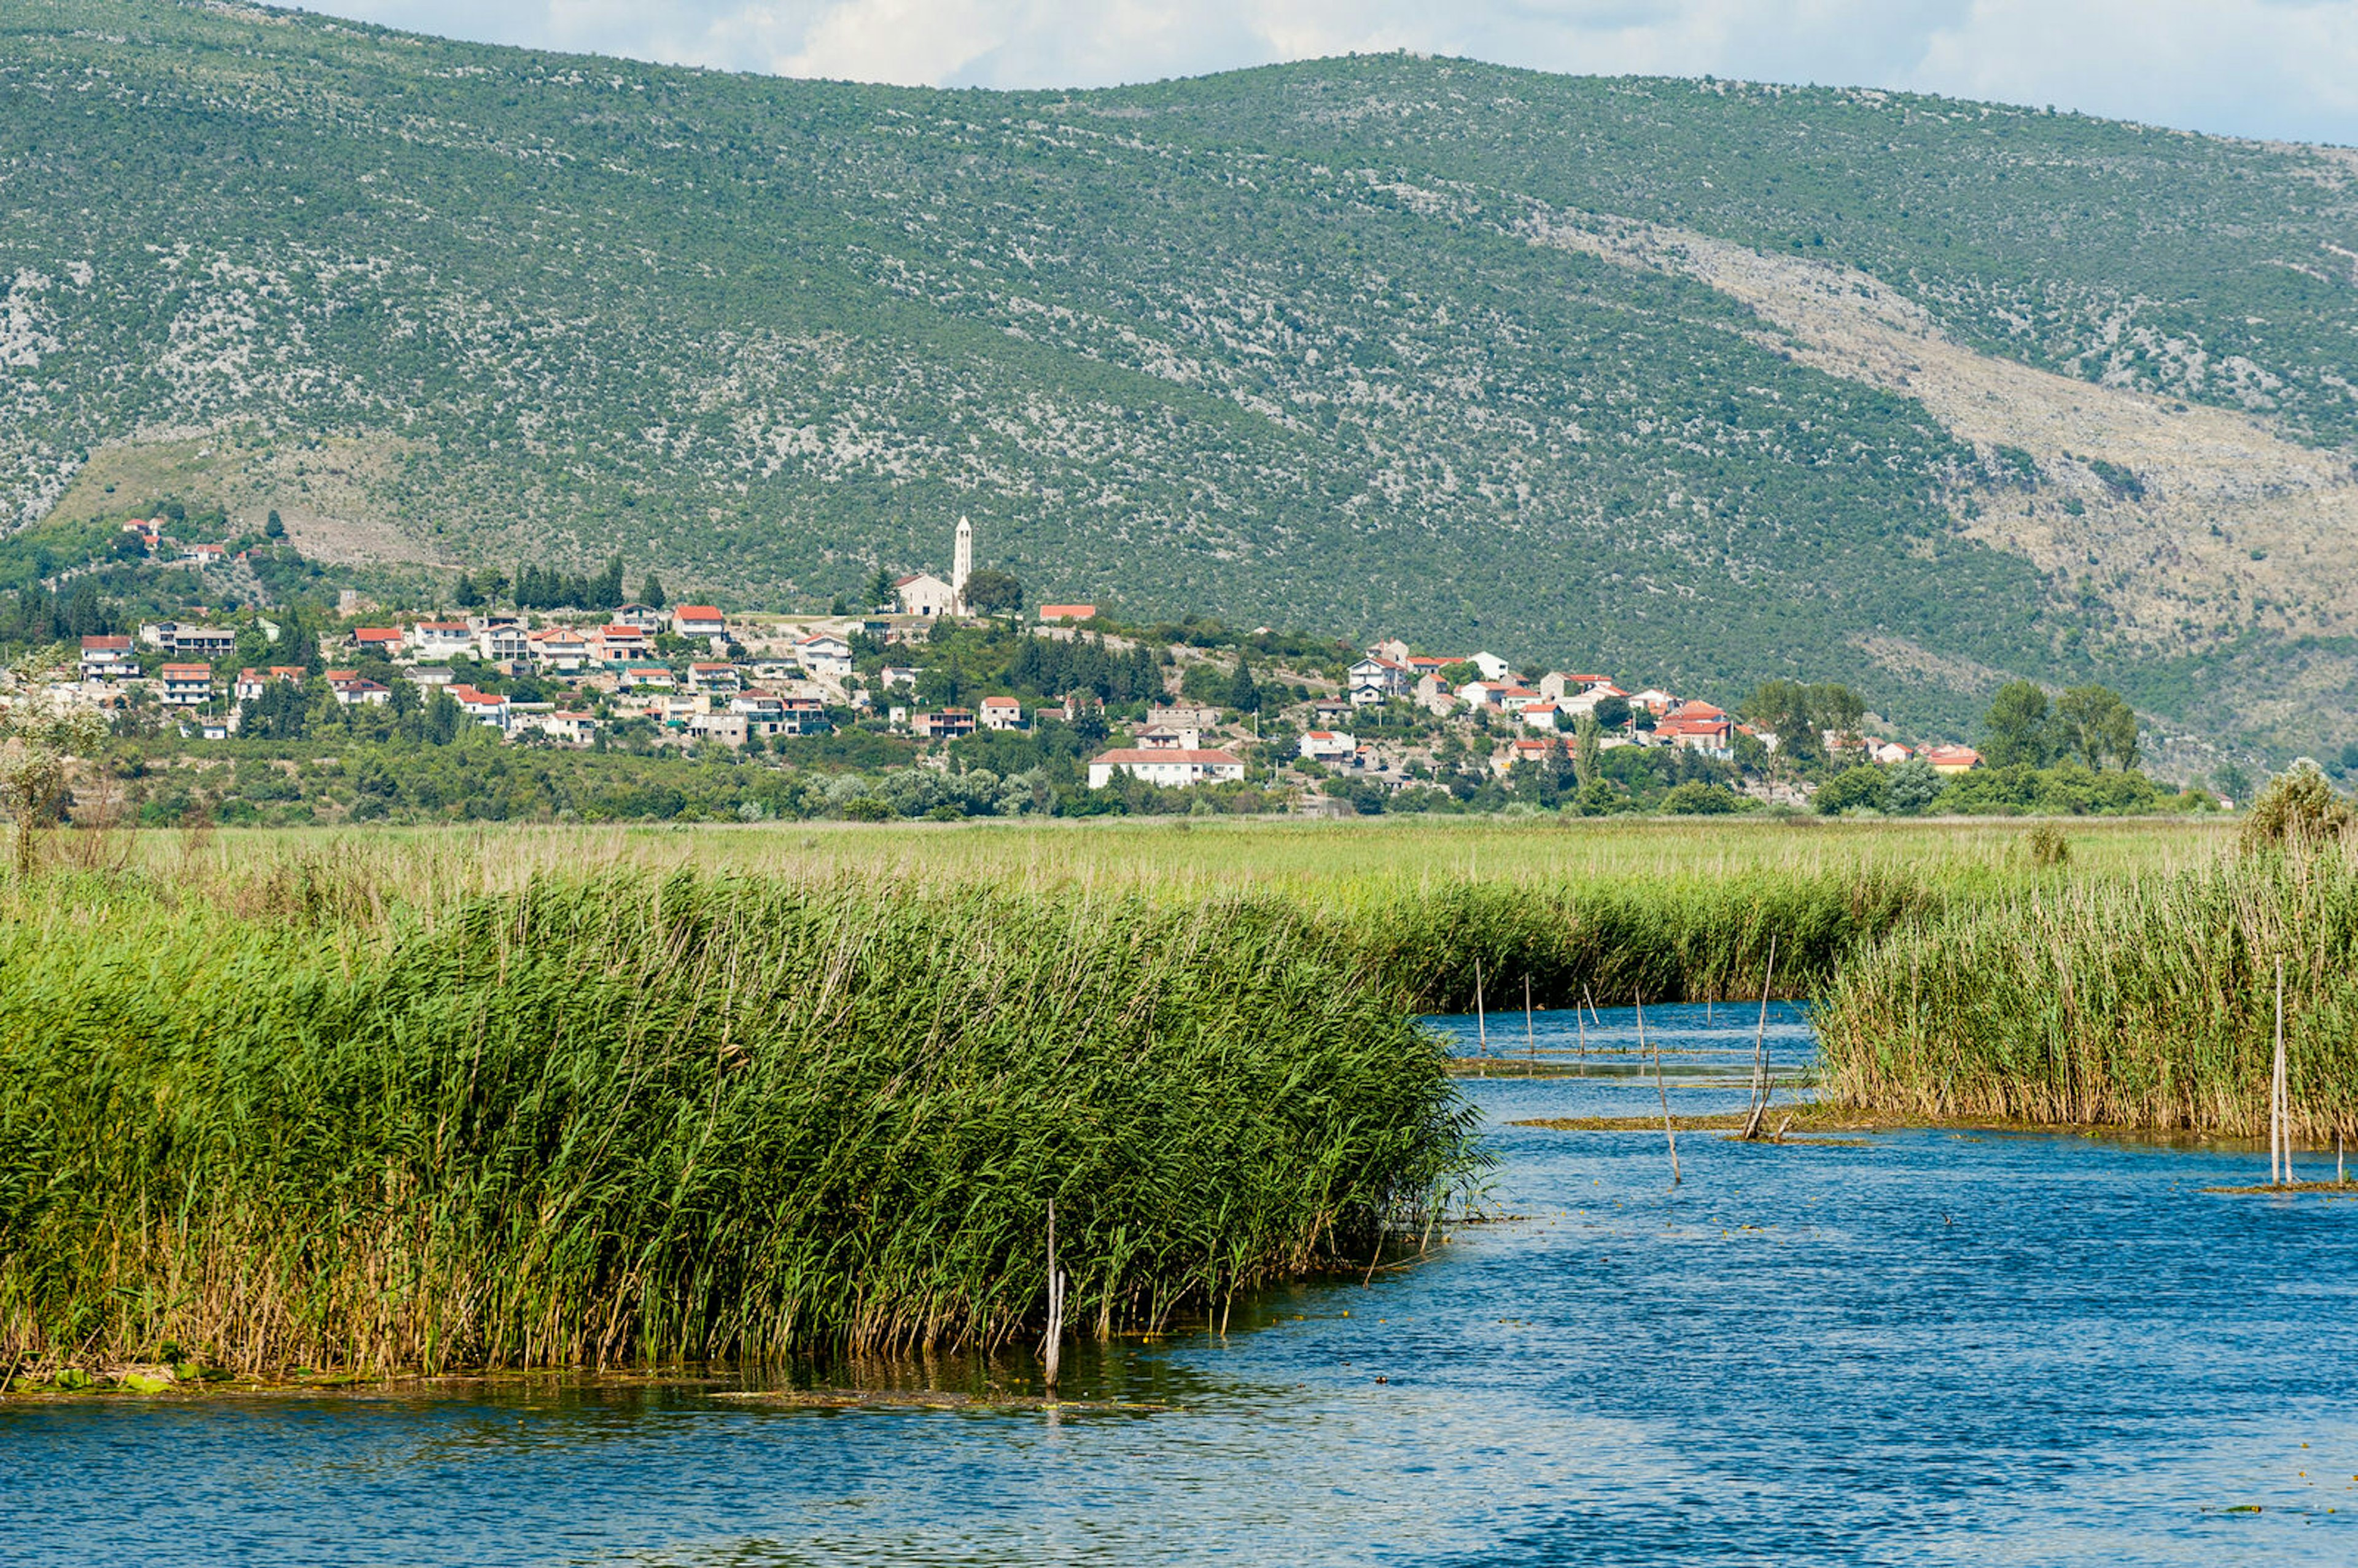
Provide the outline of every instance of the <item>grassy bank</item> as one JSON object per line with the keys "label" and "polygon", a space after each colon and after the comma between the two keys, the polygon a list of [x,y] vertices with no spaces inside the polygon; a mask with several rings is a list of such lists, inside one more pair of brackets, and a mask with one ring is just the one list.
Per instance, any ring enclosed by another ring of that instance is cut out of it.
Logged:
{"label": "grassy bank", "polygon": [[64,877],[20,890],[0,938],[0,1360],[141,1356],[169,1341],[240,1369],[541,1365],[767,1356],[813,1343],[865,1347],[1003,1340],[1041,1317],[1051,1199],[1076,1322],[1140,1325],[1335,1257],[1365,1259],[1386,1224],[1412,1223],[1470,1168],[1466,1125],[1433,1049],[1326,932],[1267,897],[1160,907],[1115,892],[1065,898],[980,886],[607,873],[433,903],[390,903],[368,879],[299,862],[235,884]]}
{"label": "grassy bank", "polygon": [[2063,882],[1987,903],[1959,905],[1858,952],[1826,986],[1819,1011],[1824,1097],[1836,1104],[1935,1118],[1970,1117],[2260,1135],[2266,1130],[2278,960],[2283,964],[2290,1092],[2297,1136],[2315,1144],[2358,1134],[2358,862],[2331,850],[2309,856],[2261,855],[2152,878]]}

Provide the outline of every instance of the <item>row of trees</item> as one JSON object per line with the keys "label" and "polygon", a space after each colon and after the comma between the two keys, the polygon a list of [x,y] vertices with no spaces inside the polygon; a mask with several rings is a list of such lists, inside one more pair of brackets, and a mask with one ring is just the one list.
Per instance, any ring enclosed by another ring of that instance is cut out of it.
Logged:
{"label": "row of trees", "polygon": [[[521,565],[514,578],[494,570],[480,576],[462,571],[453,587],[453,600],[460,609],[506,601],[520,609],[548,610],[568,609],[613,610],[629,601],[625,596],[622,557],[615,555],[598,574],[573,574],[555,566]],[[643,580],[639,601],[657,610],[666,605],[666,593],[658,578],[650,572]]]}
{"label": "row of trees", "polygon": [[2136,712],[2118,693],[2096,684],[2071,687],[2051,703],[2046,692],[2032,682],[2017,680],[1998,688],[1985,720],[1982,752],[1985,763],[1992,768],[2024,767],[2038,769],[2076,758],[2096,772],[2111,766],[2125,772],[2135,769],[2139,759],[2138,727]]}

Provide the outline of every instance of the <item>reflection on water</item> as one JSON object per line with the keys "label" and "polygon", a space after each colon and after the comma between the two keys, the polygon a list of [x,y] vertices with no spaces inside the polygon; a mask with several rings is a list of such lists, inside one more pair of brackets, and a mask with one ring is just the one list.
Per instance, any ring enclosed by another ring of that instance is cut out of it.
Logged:
{"label": "reflection on water", "polygon": [[[1683,1137],[1684,1186],[1671,1194],[1660,1133],[1565,1134],[1507,1125],[1515,1119],[1653,1110],[1653,1082],[1605,1076],[1466,1082],[1491,1121],[1504,1222],[1462,1227],[1422,1266],[1271,1294],[1218,1336],[1195,1331],[1067,1355],[1069,1395],[1175,1407],[1152,1415],[999,1409],[797,1409],[722,1398],[693,1379],[595,1384],[554,1378],[337,1397],[0,1405],[0,1562],[657,1563],[669,1564],[1341,1563],[2347,1563],[2358,1560],[2358,1205],[2205,1195],[2203,1184],[2257,1177],[2252,1155],[2082,1138],[1893,1133],[1855,1146],[1777,1148]],[[1671,1062],[1714,1070],[1670,1081],[1680,1111],[1741,1107],[1755,1016],[1685,1006],[1648,1011]],[[950,1357],[892,1368],[796,1368],[784,1379],[1027,1391],[1023,1360]],[[1780,1007],[1768,1031],[1781,1076],[1806,1065],[1807,1025]],[[1586,1030],[1593,1051],[1635,1045],[1629,1014],[1606,1009]],[[1519,1013],[1489,1020],[1492,1050],[1526,1044]],[[1570,1012],[1532,1020],[1541,1050],[1562,1048]]]}

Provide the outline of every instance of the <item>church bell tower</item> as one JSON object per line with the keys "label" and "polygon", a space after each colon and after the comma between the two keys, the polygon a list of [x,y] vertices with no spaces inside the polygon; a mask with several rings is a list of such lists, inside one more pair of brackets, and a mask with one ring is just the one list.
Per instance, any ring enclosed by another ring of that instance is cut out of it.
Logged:
{"label": "church bell tower", "polygon": [[960,612],[966,611],[965,592],[973,567],[973,532],[969,520],[962,514],[956,532],[953,573],[951,586]]}

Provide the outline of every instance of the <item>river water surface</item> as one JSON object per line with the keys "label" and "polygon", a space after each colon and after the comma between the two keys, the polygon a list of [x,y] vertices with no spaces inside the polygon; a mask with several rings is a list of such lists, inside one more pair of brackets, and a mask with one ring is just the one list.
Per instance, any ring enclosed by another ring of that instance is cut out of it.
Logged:
{"label": "river water surface", "polygon": [[[1155,1411],[793,1409],[716,1396],[734,1384],[551,1379],[356,1394],[0,1403],[0,1562],[51,1563],[1463,1563],[2353,1564],[2358,1549],[2358,1204],[2204,1194],[2265,1176],[2265,1152],[2085,1138],[1910,1131],[1797,1149],[1682,1137],[1682,1185],[1672,1192],[1661,1131],[1585,1133],[1511,1126],[1517,1119],[1654,1111],[1653,1080],[1631,1075],[1629,1014],[1607,1010],[1584,1031],[1570,1012],[1488,1020],[1494,1054],[1589,1052],[1586,1077],[1468,1081],[1489,1128],[1498,1222],[1456,1227],[1422,1264],[1270,1295],[1227,1326],[1067,1353],[1066,1392]],[[1648,1011],[1671,1053],[1670,1098],[1682,1112],[1744,1103],[1728,1064],[1749,1057],[1754,1017],[1696,1007]],[[1022,1384],[1026,1366],[948,1360],[882,1375],[955,1388]],[[1807,1061],[1806,1023],[1779,1008],[1767,1032],[1780,1067]],[[1472,1020],[1435,1020],[1476,1050]],[[804,1381],[843,1381],[847,1368],[803,1368]]]}

